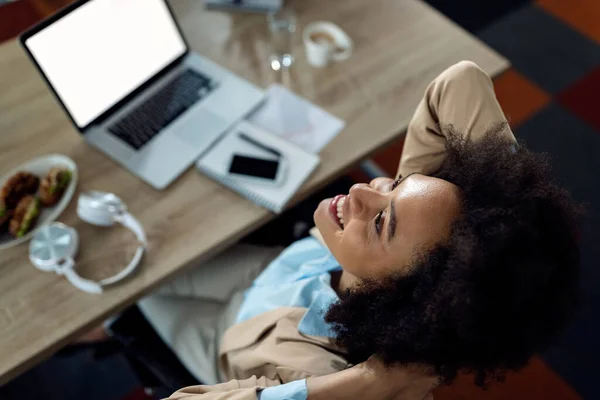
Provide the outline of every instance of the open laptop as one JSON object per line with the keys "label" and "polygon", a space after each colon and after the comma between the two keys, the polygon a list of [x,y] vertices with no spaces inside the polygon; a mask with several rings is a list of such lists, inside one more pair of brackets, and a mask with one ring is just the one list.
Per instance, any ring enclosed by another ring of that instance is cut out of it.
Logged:
{"label": "open laptop", "polygon": [[73,122],[86,141],[102,151],[156,188],[163,189],[180,174],[232,125],[254,109],[265,98],[262,90],[198,54],[191,52],[165,0],[84,0],[67,7],[21,36],[21,42]]}

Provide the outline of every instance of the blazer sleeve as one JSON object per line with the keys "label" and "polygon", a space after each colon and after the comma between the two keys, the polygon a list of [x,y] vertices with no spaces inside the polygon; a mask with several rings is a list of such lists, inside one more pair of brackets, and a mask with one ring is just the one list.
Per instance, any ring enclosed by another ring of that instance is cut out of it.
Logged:
{"label": "blazer sleeve", "polygon": [[307,400],[307,392],[306,379],[298,380],[281,385],[279,381],[266,378],[254,376],[244,380],[233,380],[229,382],[210,386],[201,385],[188,387],[181,389],[168,398],[174,400],[279,400],[283,399],[294,400]]}
{"label": "blazer sleeve", "polygon": [[462,61],[448,68],[430,83],[409,125],[397,175],[405,176],[411,173],[416,172],[429,175],[434,173],[441,167],[445,155],[446,135],[450,126],[454,132],[464,136],[465,140],[477,140],[483,138],[490,129],[503,125],[502,134],[515,141],[514,135],[508,126],[507,120],[496,98],[492,82],[489,76],[474,63],[469,61]]}

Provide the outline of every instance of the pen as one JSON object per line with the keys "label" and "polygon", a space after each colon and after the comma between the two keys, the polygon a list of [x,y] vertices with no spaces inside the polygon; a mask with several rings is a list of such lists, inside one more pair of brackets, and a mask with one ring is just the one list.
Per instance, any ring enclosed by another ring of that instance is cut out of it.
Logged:
{"label": "pen", "polygon": [[277,150],[261,143],[242,132],[238,133],[240,139],[241,139],[251,144],[279,157],[281,157],[281,153]]}

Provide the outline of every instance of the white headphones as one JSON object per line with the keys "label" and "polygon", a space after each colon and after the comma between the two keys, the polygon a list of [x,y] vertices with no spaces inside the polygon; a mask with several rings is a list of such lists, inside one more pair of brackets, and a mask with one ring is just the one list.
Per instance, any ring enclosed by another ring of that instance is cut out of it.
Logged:
{"label": "white headphones", "polygon": [[76,287],[88,293],[102,293],[103,287],[115,283],[124,279],[134,271],[140,262],[147,244],[146,236],[143,228],[139,221],[129,213],[123,201],[114,194],[97,191],[88,191],[79,195],[77,207],[77,214],[84,221],[97,226],[112,226],[117,222],[130,230],[136,235],[139,245],[131,261],[124,270],[113,276],[97,282],[80,277],[75,270],[75,263],[74,258],[77,252],[79,239],[76,230],[61,223],[56,222],[42,227],[35,234],[30,244],[29,251],[29,257],[34,266],[43,271],[53,271],[60,275],[64,275]]}

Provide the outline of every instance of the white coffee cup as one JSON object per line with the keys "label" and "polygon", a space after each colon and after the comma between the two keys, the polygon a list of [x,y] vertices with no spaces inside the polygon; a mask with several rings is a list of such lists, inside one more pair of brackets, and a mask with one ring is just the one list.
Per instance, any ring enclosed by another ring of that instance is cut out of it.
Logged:
{"label": "white coffee cup", "polygon": [[304,28],[303,35],[307,59],[312,66],[319,67],[325,67],[332,61],[336,62],[346,60],[351,56],[353,49],[353,43],[350,37],[338,26],[330,22],[322,21],[316,21],[308,25]]}

